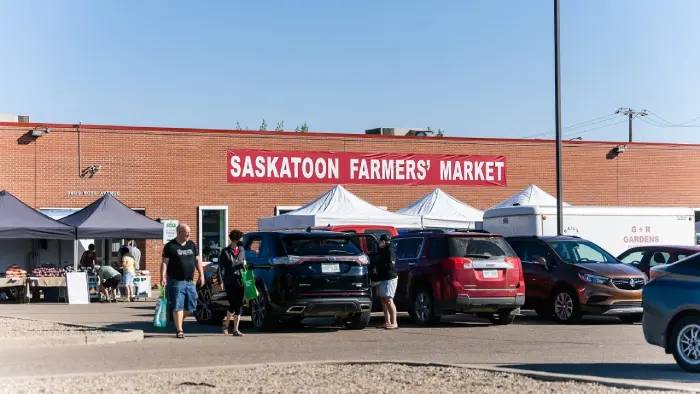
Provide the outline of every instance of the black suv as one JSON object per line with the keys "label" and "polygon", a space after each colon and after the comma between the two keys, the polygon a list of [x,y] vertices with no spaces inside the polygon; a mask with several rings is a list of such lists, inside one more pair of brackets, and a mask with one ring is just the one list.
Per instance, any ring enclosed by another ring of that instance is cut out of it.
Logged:
{"label": "black suv", "polygon": [[[356,246],[359,235],[322,231],[250,232],[243,237],[243,244],[248,266],[253,269],[259,294],[258,298],[249,302],[249,310],[253,325],[260,330],[274,330],[280,322],[297,324],[307,317],[338,317],[349,329],[364,329],[369,323],[371,312],[371,298],[368,269],[369,258]],[[201,323],[220,324],[225,315],[226,301],[216,277],[218,265],[209,265],[205,271],[206,285],[199,290],[199,299],[196,317]]]}

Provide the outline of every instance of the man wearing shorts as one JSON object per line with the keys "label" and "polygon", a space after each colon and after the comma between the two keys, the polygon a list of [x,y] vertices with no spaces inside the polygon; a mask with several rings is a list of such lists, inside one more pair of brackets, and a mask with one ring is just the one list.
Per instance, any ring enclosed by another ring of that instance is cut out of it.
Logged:
{"label": "man wearing shorts", "polygon": [[379,248],[379,254],[376,265],[376,280],[380,281],[379,288],[379,294],[385,319],[385,324],[379,328],[390,329],[398,329],[397,318],[397,311],[393,300],[397,287],[398,278],[394,254],[391,249],[390,240],[388,235],[384,234],[380,237]]}
{"label": "man wearing shorts", "polygon": [[177,237],[166,244],[163,249],[163,262],[161,268],[161,285],[166,287],[167,302],[172,309],[177,338],[184,338],[183,321],[189,314],[194,313],[197,305],[197,293],[194,281],[194,272],[196,267],[199,274],[199,285],[204,286],[204,273],[196,245],[190,239],[190,227],[182,223],[177,226]]}
{"label": "man wearing shorts", "polygon": [[102,302],[117,302],[116,297],[116,291],[122,279],[122,275],[115,269],[109,265],[103,265],[97,269],[98,278],[100,285],[100,291],[104,297]]}

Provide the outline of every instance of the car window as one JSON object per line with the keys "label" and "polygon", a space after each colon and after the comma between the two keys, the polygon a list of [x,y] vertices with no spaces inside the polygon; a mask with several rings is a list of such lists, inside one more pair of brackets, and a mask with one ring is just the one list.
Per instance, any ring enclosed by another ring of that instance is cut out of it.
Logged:
{"label": "car window", "polygon": [[246,259],[250,259],[254,258],[261,257],[260,252],[262,249],[262,238],[258,236],[252,236],[248,241],[244,247],[246,255]]}
{"label": "car window", "polygon": [[286,235],[283,240],[287,253],[294,256],[325,256],[349,255],[356,256],[364,253],[352,241],[351,237],[347,236],[342,237],[336,236],[317,236],[295,235]]}
{"label": "car window", "polygon": [[475,258],[482,257],[516,257],[515,253],[509,244],[501,237],[474,237],[450,236],[448,239],[448,257],[471,257]]}
{"label": "car window", "polygon": [[674,270],[681,269],[693,269],[695,270],[700,269],[700,253],[690,256],[669,266]]}
{"label": "car window", "polygon": [[678,252],[677,255],[676,260],[681,260],[693,255],[693,254],[682,252]]}
{"label": "car window", "polygon": [[570,240],[562,241],[555,240],[547,242],[563,261],[574,264],[581,263],[604,263],[611,264],[618,263],[617,259],[599,246],[592,242],[583,240]]}
{"label": "car window", "polygon": [[447,253],[445,238],[443,237],[436,238],[430,238],[426,241],[426,245],[428,252],[428,258],[435,260],[437,260],[445,258]]}
{"label": "car window", "polygon": [[373,235],[376,237],[377,242],[368,242],[368,253],[377,253],[379,250],[378,241],[382,235],[386,235],[390,237],[390,239],[392,235],[390,231],[384,230],[372,229],[364,230],[364,234]]}
{"label": "car window", "polygon": [[526,244],[526,243],[519,241],[507,241],[511,246],[514,251],[519,258],[524,261],[525,260]]}
{"label": "car window", "polygon": [[550,258],[550,252],[549,248],[545,245],[539,242],[531,242],[527,244],[526,253],[526,257],[525,262],[533,262],[538,259],[545,259],[546,262],[551,263],[548,259]]}
{"label": "car window", "polygon": [[626,256],[621,259],[622,262],[626,264],[634,264],[636,265],[642,262],[644,255],[647,252],[643,251],[635,251]]}
{"label": "car window", "polygon": [[406,238],[404,239],[400,239],[396,241],[396,255],[398,260],[405,259],[414,259],[418,258],[420,253],[423,242],[423,238]]}
{"label": "car window", "polygon": [[659,251],[655,251],[652,255],[650,261],[649,259],[649,264],[651,267],[668,264],[668,263],[670,259],[670,253]]}

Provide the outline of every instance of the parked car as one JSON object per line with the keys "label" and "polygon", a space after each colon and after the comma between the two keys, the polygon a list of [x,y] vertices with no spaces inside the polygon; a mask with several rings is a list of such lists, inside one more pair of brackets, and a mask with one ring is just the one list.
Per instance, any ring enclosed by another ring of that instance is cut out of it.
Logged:
{"label": "parked car", "polygon": [[700,245],[690,246],[660,245],[651,245],[649,246],[641,246],[632,248],[621,254],[618,258],[621,262],[632,265],[639,269],[648,276],[652,267],[668,264],[671,264],[697,253],[700,253]]}
{"label": "parked car", "polygon": [[643,332],[648,343],[664,348],[666,354],[673,354],[674,358],[680,367],[687,371],[694,372],[700,372],[700,254],[696,254],[671,264],[651,268],[651,280],[645,287],[643,291]]}
{"label": "parked car", "polygon": [[525,284],[520,260],[502,236],[485,233],[449,232],[434,230],[430,231],[413,232],[393,238],[396,255],[398,281],[395,302],[399,311],[407,311],[418,325],[427,325],[438,322],[441,316],[459,313],[472,313],[489,318],[493,324],[504,325],[512,323],[519,308],[525,302]]}
{"label": "parked car", "polygon": [[624,322],[633,323],[642,321],[642,290],[647,281],[645,274],[633,266],[622,263],[605,250],[593,242],[574,236],[525,236],[506,238],[522,261],[526,285],[526,304],[524,309],[534,309],[540,316],[551,317],[562,323],[575,323],[584,315],[597,315],[616,316]]}
{"label": "parked car", "polygon": [[[355,237],[368,237],[370,243],[375,239],[371,236],[322,231],[282,231],[278,232],[258,232],[246,234],[242,240],[248,265],[254,272],[259,294],[258,298],[249,302],[251,319],[255,328],[261,330],[273,330],[280,323],[297,324],[307,317],[338,317],[349,329],[363,329],[369,324],[371,303],[368,270],[369,258],[356,245]],[[199,299],[196,317],[202,323],[220,324],[225,314],[226,306],[225,295],[217,282],[216,273],[219,267],[207,266],[205,286],[199,289]]]}

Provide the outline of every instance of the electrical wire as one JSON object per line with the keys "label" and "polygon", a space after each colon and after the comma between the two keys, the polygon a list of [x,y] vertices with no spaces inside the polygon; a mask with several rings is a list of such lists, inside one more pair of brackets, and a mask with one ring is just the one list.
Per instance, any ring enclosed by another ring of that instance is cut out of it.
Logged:
{"label": "electrical wire", "polygon": [[645,110],[650,114],[655,116],[663,121],[663,123],[652,119],[648,119],[647,123],[660,127],[700,127],[700,125],[692,125],[690,124],[700,119],[700,116],[697,117],[689,121],[683,123],[677,124],[669,121],[657,114],[649,110]]}
{"label": "electrical wire", "polygon": [[[614,114],[610,114],[603,116],[586,121],[567,126],[562,129],[562,131],[567,131],[579,128],[586,127],[596,124],[602,123],[610,120],[617,115]],[[521,138],[526,139],[534,138],[551,135],[554,131],[547,132],[543,132]]]}

